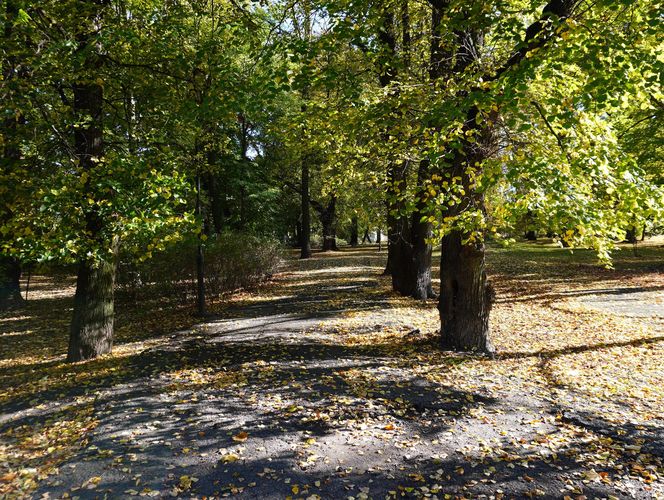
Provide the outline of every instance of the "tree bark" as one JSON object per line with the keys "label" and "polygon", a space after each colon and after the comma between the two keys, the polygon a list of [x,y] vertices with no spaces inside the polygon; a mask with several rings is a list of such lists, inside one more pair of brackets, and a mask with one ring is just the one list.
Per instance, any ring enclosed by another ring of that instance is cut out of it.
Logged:
{"label": "tree bark", "polygon": [[363,233],[362,244],[364,244],[367,240],[371,245],[372,241],[369,231],[369,228],[366,228],[364,234]]}
{"label": "tree bark", "polygon": [[84,261],[79,264],[74,302],[74,311],[71,325],[67,361],[72,362],[93,358],[111,352],[113,343],[114,323],[114,294],[116,270],[117,246],[117,241],[110,259],[95,263]]}
{"label": "tree bark", "polygon": [[218,159],[217,151],[212,150],[207,153],[207,159],[210,170],[206,175],[206,186],[210,201],[210,209],[213,229],[216,234],[220,234],[223,230],[225,224],[224,215],[224,202],[223,198],[224,194],[219,185],[219,181],[217,176],[214,172]]}
{"label": "tree bark", "polygon": [[322,251],[334,251],[338,250],[336,242],[336,225],[337,221],[336,216],[336,195],[332,194],[326,206],[322,207],[319,203],[313,202],[312,203],[318,212],[322,227],[323,238]]}
{"label": "tree bark", "polygon": [[301,215],[302,219],[301,232],[301,249],[300,258],[303,259],[311,258],[311,225],[310,206],[309,175],[309,167],[307,158],[303,158],[301,168],[301,188],[300,192],[301,196]]}
{"label": "tree bark", "polygon": [[[423,200],[422,194],[420,195],[416,205],[416,209],[411,218],[411,266],[409,280],[410,278],[410,295],[419,300],[425,300],[428,298],[435,298],[436,294],[433,290],[431,275],[432,255],[432,247],[429,241],[432,236],[432,224],[427,221],[421,221],[426,215],[427,202]],[[418,172],[418,185],[423,186],[429,172],[429,160],[421,160]]]}
{"label": "tree bark", "polygon": [[[484,353],[493,356],[495,349],[489,338],[489,317],[494,294],[493,289],[488,282],[485,271],[485,247],[482,237],[474,237],[455,229],[442,238],[440,269],[441,283],[438,309],[441,323],[441,344],[443,348]],[[481,166],[495,138],[490,125],[477,125],[476,116],[479,111],[475,106],[468,111],[464,129],[477,131],[478,142],[463,141],[463,151],[455,150],[451,164],[450,177],[457,177],[461,179],[461,186],[466,194],[461,204],[450,207],[447,215],[454,216],[469,210],[478,210],[485,214],[483,195],[474,190],[472,184],[472,176]]]}
{"label": "tree bark", "polygon": [[[397,71],[394,63],[396,62],[396,42],[394,16],[390,9],[390,5],[383,5],[384,11],[382,17],[382,24],[378,32],[378,39],[386,53],[386,57],[382,59],[379,69],[379,83],[382,88],[389,88],[397,76]],[[389,159],[387,166],[387,180],[388,180],[386,201],[387,215],[387,260],[385,269],[382,275],[390,275],[394,272],[395,262],[395,247],[394,242],[397,238],[396,234],[396,218],[392,212],[394,202],[393,199],[395,195],[393,179],[394,175],[395,163],[393,159]],[[383,134],[383,139],[387,142],[389,135],[389,130],[385,130]],[[392,94],[396,91],[392,89],[388,92]]]}
{"label": "tree bark", "polygon": [[529,241],[536,241],[537,239],[537,232],[534,230],[527,230],[525,234],[525,238]]}
{"label": "tree bark", "polygon": [[[197,314],[203,317],[206,313],[205,273],[204,260],[204,250],[202,238],[202,234],[199,234],[197,243],[196,262],[197,284],[196,282],[197,308]],[[197,173],[196,178],[196,213],[199,218],[202,218],[201,185],[201,177],[200,173]]]}
{"label": "tree bark", "polygon": [[[119,242],[117,238],[105,234],[105,223],[94,202],[89,208],[84,204],[87,237],[105,254],[96,261],[82,260],[79,265],[67,360],[71,362],[92,358],[111,351],[113,339],[114,303],[113,296],[118,248]],[[82,172],[87,174],[83,184],[85,192],[94,201],[94,195],[90,180],[90,174],[98,162],[103,161],[104,150],[103,137],[103,87],[99,84],[86,81],[73,83],[73,110],[79,122],[85,124],[76,128],[74,132],[74,149]],[[85,62],[86,67],[94,72],[99,64],[93,50],[91,54]],[[90,34],[82,33],[78,38],[78,43],[81,50],[88,48],[90,41]],[[98,27],[99,21],[96,17],[90,21]],[[95,2],[101,6],[104,2]]]}
{"label": "tree bark", "polygon": [[357,216],[353,216],[351,220],[351,227],[350,240],[349,242],[352,247],[354,247],[358,246],[359,242],[358,227],[358,220]]}
{"label": "tree bark", "polygon": [[[12,256],[0,254],[0,311],[22,306],[24,302],[20,292],[20,282],[21,270],[20,261]],[[26,121],[21,115],[17,105],[15,109],[4,110],[6,118],[2,120],[2,161],[0,165],[4,173],[12,171],[21,159],[21,152],[17,138],[18,126]],[[11,40],[13,28],[18,14],[18,6],[15,1],[8,0],[5,5],[5,14],[3,34],[7,43]],[[10,55],[2,61],[2,77],[5,81],[24,76],[16,71],[16,57]],[[0,225],[11,220],[14,215],[11,208],[12,202],[8,199],[3,201],[0,207]],[[10,243],[14,235],[8,234],[2,238],[8,238]],[[14,103],[10,101],[5,105],[9,106]]]}
{"label": "tree bark", "polygon": [[0,256],[0,311],[20,307],[25,303],[20,291],[20,283],[21,269],[20,262],[16,258],[8,256]]}
{"label": "tree bark", "polygon": [[485,270],[485,249],[483,243],[462,244],[463,235],[458,231],[454,231],[443,237],[441,251],[441,279],[440,298],[438,307],[441,321],[441,344],[443,348],[457,350],[482,352],[493,355],[495,349],[489,338],[489,317],[493,295],[492,289],[487,282]]}
{"label": "tree bark", "polygon": [[295,221],[295,244],[296,246],[301,248],[302,246],[302,227],[301,216],[300,218],[299,215]]}
{"label": "tree bark", "polygon": [[631,226],[633,227],[628,228],[626,232],[625,240],[627,243],[636,244],[638,240],[637,235],[637,230],[635,226]]}
{"label": "tree bark", "polygon": [[395,224],[392,217],[389,213],[389,202],[388,204],[387,227],[387,255],[386,266],[382,274],[385,276],[391,275],[394,264],[394,251],[392,248],[392,232]]}

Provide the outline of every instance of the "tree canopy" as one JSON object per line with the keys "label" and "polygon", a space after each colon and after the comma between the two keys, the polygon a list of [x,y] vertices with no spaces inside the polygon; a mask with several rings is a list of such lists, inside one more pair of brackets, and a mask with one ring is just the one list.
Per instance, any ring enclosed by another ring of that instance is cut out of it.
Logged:
{"label": "tree canopy", "polygon": [[[323,249],[335,249],[338,236],[381,228],[389,237],[388,269],[396,290],[422,299],[436,295],[431,284],[431,246],[442,242],[440,303],[442,336],[451,347],[491,351],[486,325],[493,293],[484,273],[484,246],[487,239],[509,243],[524,228],[546,232],[566,246],[594,247],[600,260],[609,265],[614,245],[631,232],[660,225],[664,200],[661,146],[663,69],[660,4],[649,0],[576,0],[471,2],[451,0],[240,2],[232,0],[78,0],[34,2],[8,0],[0,13],[3,29],[0,249],[5,262],[53,262],[79,265],[79,294],[71,334],[84,344],[112,332],[114,270],[119,258],[142,262],[180,240],[197,237],[200,273],[207,241],[225,231],[256,233],[308,248],[310,232],[321,233]],[[103,353],[113,342],[69,353],[73,360]]]}

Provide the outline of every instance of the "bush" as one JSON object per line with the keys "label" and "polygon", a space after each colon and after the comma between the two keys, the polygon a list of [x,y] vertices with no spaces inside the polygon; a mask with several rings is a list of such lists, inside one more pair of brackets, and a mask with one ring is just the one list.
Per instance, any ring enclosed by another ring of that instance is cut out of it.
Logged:
{"label": "bush", "polygon": [[[276,271],[282,259],[282,248],[276,240],[251,235],[223,234],[206,241],[204,253],[206,293],[210,297],[244,288],[250,288],[270,278]],[[159,298],[183,302],[192,301],[196,294],[196,262],[197,240],[187,240],[179,243],[141,263],[130,263],[121,258],[117,278],[117,290],[120,295],[132,300]]]}

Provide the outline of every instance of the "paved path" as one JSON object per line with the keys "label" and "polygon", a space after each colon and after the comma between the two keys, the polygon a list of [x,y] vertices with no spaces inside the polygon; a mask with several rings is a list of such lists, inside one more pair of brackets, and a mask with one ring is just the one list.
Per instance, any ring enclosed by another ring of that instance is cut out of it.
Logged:
{"label": "paved path", "polygon": [[[91,395],[99,423],[88,447],[60,468],[60,473],[47,479],[36,494],[69,495],[85,498],[224,496],[237,495],[242,498],[339,498],[432,497],[555,498],[631,497],[651,499],[657,490],[635,477],[614,484],[598,474],[585,457],[595,451],[599,437],[619,439],[620,432],[607,426],[594,434],[585,428],[582,414],[566,413],[552,393],[515,379],[509,372],[503,378],[479,379],[473,390],[430,381],[409,353],[435,349],[427,339],[415,340],[404,352],[384,346],[336,344],[326,328],[346,310],[379,310],[388,298],[380,290],[381,260],[371,256],[343,256],[296,264],[292,272],[281,277],[265,299],[257,298],[190,330],[174,333],[151,349],[126,359],[127,376],[96,388]],[[442,371],[464,359],[454,356],[433,369]],[[648,430],[633,429],[638,438]],[[633,461],[642,451],[633,447]],[[26,421],[38,417],[28,411]]]}
{"label": "paved path", "polygon": [[587,305],[611,313],[631,317],[654,318],[664,318],[664,290],[660,289],[651,290],[640,288],[618,288],[603,290],[596,293],[583,296],[580,300]]}

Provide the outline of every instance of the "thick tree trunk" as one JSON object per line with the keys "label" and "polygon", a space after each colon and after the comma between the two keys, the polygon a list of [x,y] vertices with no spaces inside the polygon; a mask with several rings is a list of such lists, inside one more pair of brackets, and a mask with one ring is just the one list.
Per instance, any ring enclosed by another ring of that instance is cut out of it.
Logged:
{"label": "thick tree trunk", "polygon": [[[483,352],[493,354],[494,348],[489,339],[489,316],[493,294],[492,288],[488,285],[485,272],[485,248],[480,235],[462,234],[457,228],[443,238],[441,252],[441,289],[439,307],[441,322],[441,344],[448,348]],[[465,197],[458,204],[450,207],[449,214],[454,217],[466,211],[485,212],[482,194],[477,192],[473,178],[481,172],[483,162],[495,149],[495,140],[492,124],[497,117],[490,115],[478,120],[479,109],[473,105],[466,114],[463,136],[473,135],[479,140],[474,143],[463,140],[463,151],[454,149],[452,162],[446,172],[451,179],[460,178]],[[548,22],[552,16],[564,20],[572,13],[578,2],[571,0],[552,0],[542,8],[541,18],[529,25],[519,46],[502,66],[485,77],[483,81],[495,81],[512,68],[516,66],[533,51],[543,46],[557,31],[556,24]],[[483,46],[483,31],[469,25],[468,30],[458,32],[455,43],[454,72],[459,75],[472,63],[474,56]]]}
{"label": "thick tree trunk", "polygon": [[635,226],[631,226],[626,232],[625,241],[632,244],[636,244],[638,240],[637,235],[637,230]]}
{"label": "thick tree trunk", "polygon": [[[382,18],[382,25],[378,32],[378,38],[387,57],[381,58],[379,66],[379,82],[381,87],[388,89],[389,94],[392,94],[398,90],[388,88],[397,77],[396,52],[397,40],[396,40],[394,16],[390,9],[390,6],[385,6]],[[394,242],[397,238],[395,233],[396,223],[396,219],[392,212],[394,192],[394,186],[395,160],[389,159],[387,167],[387,174],[388,182],[386,202],[387,214],[387,260],[385,269],[382,275],[390,275],[394,272],[395,262],[395,249]],[[387,141],[389,137],[389,128],[383,132],[383,140]]]}
{"label": "thick tree trunk", "polygon": [[20,291],[20,284],[21,268],[20,263],[16,258],[5,256],[0,256],[0,311],[19,307],[23,305],[24,301]]}
{"label": "thick tree trunk", "polygon": [[[403,216],[395,217],[393,231],[396,237],[392,240],[392,279],[393,289],[403,295],[411,296],[417,299],[423,300],[436,297],[431,282],[431,245],[427,242],[431,235],[431,224],[421,220],[426,210],[426,202],[422,201],[422,195],[417,195],[418,201],[415,209],[410,218]],[[427,176],[429,168],[429,161],[422,160],[418,169],[418,186],[422,186]],[[397,180],[400,185],[405,184],[405,169]],[[401,210],[403,203],[399,201],[393,205],[397,210]]]}
{"label": "thick tree trunk", "polygon": [[[417,299],[423,300],[436,297],[432,284],[431,278],[432,248],[429,240],[432,236],[432,226],[430,222],[422,221],[422,218],[427,215],[426,211],[427,205],[421,194],[416,205],[416,209],[411,218],[411,260],[410,279],[412,283],[410,286],[410,295]],[[428,176],[430,164],[428,160],[422,160],[418,169],[418,186],[423,186],[425,181]]]}
{"label": "thick tree trunk", "polygon": [[115,246],[112,257],[108,260],[97,263],[81,262],[79,266],[74,304],[74,311],[71,326],[67,362],[73,362],[93,358],[103,354],[110,353],[113,345],[114,321],[114,293],[116,270],[117,244]]}
{"label": "thick tree trunk", "polygon": [[309,166],[306,158],[302,160],[301,173],[301,215],[302,219],[301,234],[301,250],[300,259],[306,259],[311,257],[311,242],[310,244],[311,234],[310,202],[309,181]]}
{"label": "thick tree trunk", "polygon": [[536,241],[537,239],[537,232],[533,230],[527,230],[525,234],[525,238],[529,241]]}
{"label": "thick tree trunk", "polygon": [[[67,360],[71,362],[91,358],[111,351],[113,336],[113,293],[118,245],[118,239],[104,235],[104,220],[94,204],[85,213],[87,236],[107,255],[96,262],[80,261]],[[82,171],[89,174],[83,184],[84,190],[91,192],[87,196],[93,196],[89,175],[99,161],[104,160],[102,107],[103,103],[103,88],[99,83],[86,83],[73,84],[74,112],[78,118],[86,124],[75,129],[74,136],[74,147]],[[78,43],[85,48],[88,43],[87,36],[83,34]],[[91,68],[95,68],[97,64],[93,57],[88,63]]]}
{"label": "thick tree trunk", "polygon": [[392,230],[393,238],[390,244],[392,251],[391,273],[393,290],[398,292],[403,295],[411,295],[413,291],[414,279],[412,256],[412,248],[410,242],[410,234],[408,222],[408,218],[399,215],[395,220]]}
{"label": "thick tree trunk", "polygon": [[441,274],[441,282],[439,308],[441,323],[441,345],[447,349],[479,352],[493,355],[495,350],[489,338],[489,317],[493,296],[493,290],[487,282],[485,270],[485,249],[483,243],[469,244],[462,244],[463,235],[456,230],[444,237],[442,241],[440,270]]}
{"label": "thick tree trunk", "polygon": [[377,235],[376,238],[378,245],[378,251],[381,251],[382,249],[382,239],[381,230],[382,229],[378,228],[376,234]]}
{"label": "thick tree trunk", "polygon": [[322,227],[323,236],[322,251],[335,251],[338,249],[336,243],[336,196],[332,195],[327,205],[319,214]]}
{"label": "thick tree trunk", "polygon": [[[493,288],[488,284],[485,269],[485,247],[481,235],[464,234],[456,229],[442,238],[440,273],[441,279],[439,302],[441,345],[448,349],[479,352],[492,355],[496,352],[489,338],[489,318],[493,297]],[[468,111],[465,128],[475,130],[478,140],[474,142],[464,142],[462,151],[455,150],[450,167],[450,177],[461,178],[461,186],[466,194],[461,203],[448,209],[448,216],[455,216],[467,211],[485,212],[483,195],[474,191],[473,176],[481,166],[495,140],[491,127],[486,125],[479,126],[476,119],[478,109],[474,107]]]}
{"label": "thick tree trunk", "polygon": [[352,247],[354,247],[358,246],[359,242],[358,225],[358,221],[357,216],[353,216],[351,220],[351,227],[350,240],[349,242]]}
{"label": "thick tree trunk", "polygon": [[[23,124],[26,120],[22,116],[19,109],[12,109],[13,102],[3,103],[5,118],[1,121],[2,127],[1,139],[2,147],[2,161],[0,161],[0,173],[4,174],[11,173],[21,159],[21,152],[16,135],[19,124]],[[20,284],[21,268],[19,260],[7,255],[0,255],[0,311],[22,306],[24,302],[20,292]],[[3,33],[7,42],[11,40],[13,30],[19,10],[17,2],[8,0],[5,5]],[[8,81],[14,78],[24,78],[22,72],[17,72],[17,58],[11,54],[3,59],[1,68],[3,80]],[[4,199],[0,211],[0,226],[13,218],[10,199]],[[2,238],[12,244],[13,234],[5,234]]]}

